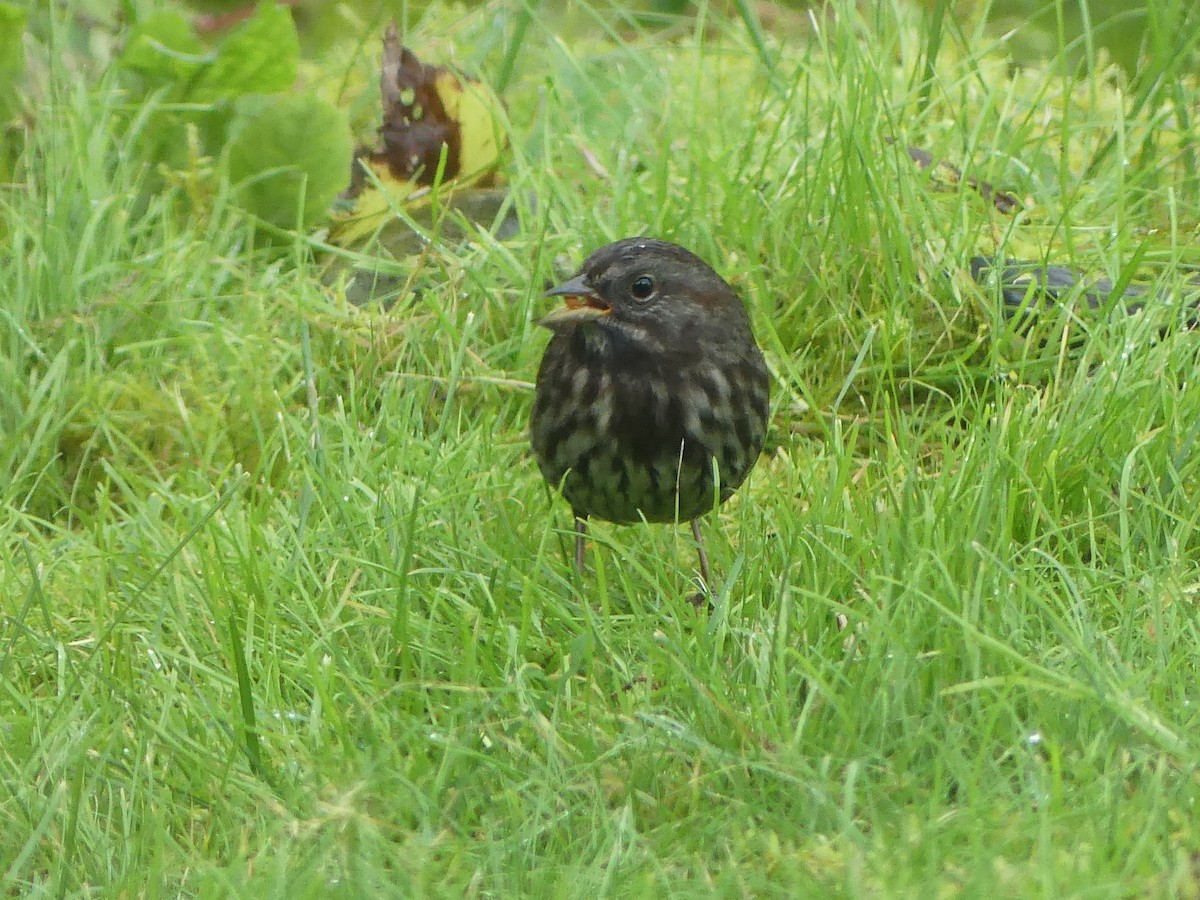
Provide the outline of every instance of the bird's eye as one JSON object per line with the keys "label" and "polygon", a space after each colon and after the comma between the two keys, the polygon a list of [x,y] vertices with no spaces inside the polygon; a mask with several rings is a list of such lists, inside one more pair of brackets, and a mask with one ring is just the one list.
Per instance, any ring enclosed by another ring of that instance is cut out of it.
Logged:
{"label": "bird's eye", "polygon": [[632,282],[631,289],[632,296],[637,300],[642,301],[648,300],[655,293],[655,284],[653,279],[647,275],[642,275]]}

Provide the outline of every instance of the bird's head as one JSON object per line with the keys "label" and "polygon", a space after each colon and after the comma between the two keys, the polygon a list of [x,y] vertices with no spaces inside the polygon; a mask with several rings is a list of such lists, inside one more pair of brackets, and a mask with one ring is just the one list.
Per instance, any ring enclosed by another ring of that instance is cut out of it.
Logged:
{"label": "bird's head", "polygon": [[691,357],[701,342],[710,348],[728,342],[741,345],[750,334],[748,318],[741,301],[731,288],[708,264],[687,250],[669,242],[646,238],[629,238],[602,247],[589,256],[575,276],[548,291],[546,296],[563,296],[567,304],[544,317],[538,324],[558,333],[582,330],[589,345],[600,350],[620,348],[670,356]]}

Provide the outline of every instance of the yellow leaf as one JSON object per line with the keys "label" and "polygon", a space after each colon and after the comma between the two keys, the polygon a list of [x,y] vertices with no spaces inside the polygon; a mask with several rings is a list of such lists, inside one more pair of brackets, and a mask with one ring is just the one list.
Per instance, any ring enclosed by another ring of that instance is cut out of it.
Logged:
{"label": "yellow leaf", "polygon": [[383,111],[379,149],[358,151],[351,186],[345,197],[351,204],[348,210],[334,215],[329,240],[343,246],[355,245],[374,233],[392,219],[398,206],[412,212],[428,204],[436,188],[440,197],[465,189],[487,187],[495,182],[495,170],[507,139],[501,127],[501,101],[484,84],[445,67],[426,64],[401,43],[393,24],[385,36],[381,75]]}

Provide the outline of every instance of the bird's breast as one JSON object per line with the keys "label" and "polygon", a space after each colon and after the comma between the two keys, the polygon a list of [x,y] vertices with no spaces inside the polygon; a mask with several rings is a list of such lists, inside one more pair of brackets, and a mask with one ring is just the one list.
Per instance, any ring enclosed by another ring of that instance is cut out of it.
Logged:
{"label": "bird's breast", "polygon": [[761,451],[766,432],[767,390],[765,367],[745,364],[723,366],[718,359],[683,368],[644,360],[578,353],[578,342],[555,338],[543,361],[531,425],[533,445],[544,475],[552,484],[560,485],[577,512],[617,521],[689,519],[712,507],[715,461],[723,499],[742,483]]}

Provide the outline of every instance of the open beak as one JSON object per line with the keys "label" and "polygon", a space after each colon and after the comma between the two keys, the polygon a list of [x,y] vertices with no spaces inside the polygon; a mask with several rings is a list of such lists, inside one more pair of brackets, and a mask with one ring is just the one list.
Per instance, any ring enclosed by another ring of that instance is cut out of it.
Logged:
{"label": "open beak", "polygon": [[611,313],[612,307],[591,288],[583,275],[578,275],[546,292],[545,296],[563,296],[566,302],[565,306],[553,311],[541,319],[537,324],[553,330],[563,326],[596,320]]}

